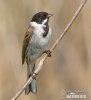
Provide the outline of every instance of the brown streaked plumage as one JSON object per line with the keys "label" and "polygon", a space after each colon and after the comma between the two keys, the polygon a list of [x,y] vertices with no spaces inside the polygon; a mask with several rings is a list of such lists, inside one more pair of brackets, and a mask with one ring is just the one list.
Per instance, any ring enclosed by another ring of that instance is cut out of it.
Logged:
{"label": "brown streaked plumage", "polygon": [[27,55],[25,55],[29,41],[31,39],[32,35],[32,28],[30,26],[26,32],[25,37],[23,42],[22,55],[22,64],[24,64],[25,60],[25,56]]}

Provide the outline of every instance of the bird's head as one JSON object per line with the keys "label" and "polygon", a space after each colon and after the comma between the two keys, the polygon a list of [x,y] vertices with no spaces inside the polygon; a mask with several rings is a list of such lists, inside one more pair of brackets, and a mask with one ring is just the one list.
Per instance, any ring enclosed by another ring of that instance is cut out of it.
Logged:
{"label": "bird's head", "polygon": [[40,13],[36,13],[33,17],[31,21],[32,22],[36,22],[38,24],[44,24],[42,25],[47,24],[48,24],[49,20],[50,17],[54,15],[52,14],[50,14],[46,12],[38,12]]}

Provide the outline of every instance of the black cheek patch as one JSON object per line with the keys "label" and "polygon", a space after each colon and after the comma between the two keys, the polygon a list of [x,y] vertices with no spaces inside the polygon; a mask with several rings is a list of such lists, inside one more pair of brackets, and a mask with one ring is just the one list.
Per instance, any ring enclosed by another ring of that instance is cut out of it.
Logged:
{"label": "black cheek patch", "polygon": [[47,35],[49,31],[49,27],[48,25],[45,27],[44,28],[45,33],[44,31],[43,35],[44,39]]}

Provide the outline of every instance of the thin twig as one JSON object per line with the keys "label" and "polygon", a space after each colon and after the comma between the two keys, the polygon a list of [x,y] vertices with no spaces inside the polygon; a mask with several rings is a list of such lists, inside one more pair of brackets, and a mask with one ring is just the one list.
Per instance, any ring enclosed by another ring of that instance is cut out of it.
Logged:
{"label": "thin twig", "polygon": [[[75,13],[72,18],[69,22],[65,29],[64,30],[56,40],[50,50],[52,53],[53,51],[62,39],[69,29],[79,14],[87,1],[88,0],[82,0],[81,3]],[[41,61],[40,59],[39,65],[38,63],[37,67],[32,75],[25,83],[22,87],[11,100],[16,100],[22,93],[25,89],[28,84],[30,84],[34,77],[36,77],[36,76],[40,71],[41,70],[45,60],[46,60],[48,56],[47,57],[47,53]]]}

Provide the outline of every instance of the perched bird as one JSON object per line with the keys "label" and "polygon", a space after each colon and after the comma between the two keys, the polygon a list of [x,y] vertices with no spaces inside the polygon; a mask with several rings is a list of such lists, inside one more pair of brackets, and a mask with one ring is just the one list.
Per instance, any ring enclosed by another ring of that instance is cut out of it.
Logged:
{"label": "perched bird", "polygon": [[[50,55],[51,57],[50,52],[51,51],[46,51],[46,49],[49,43],[51,36],[51,30],[48,24],[49,20],[49,18],[54,14],[50,14],[46,12],[40,12],[35,14],[30,22],[28,30],[26,32],[25,37],[23,42],[22,55],[22,63],[23,65],[26,60],[27,66],[27,79],[29,79],[29,78],[33,72],[36,67],[36,61],[43,53],[47,53],[49,57]],[[32,82],[25,88],[25,94],[29,94],[30,90],[32,93],[36,93],[37,91],[36,79],[34,78]]]}

